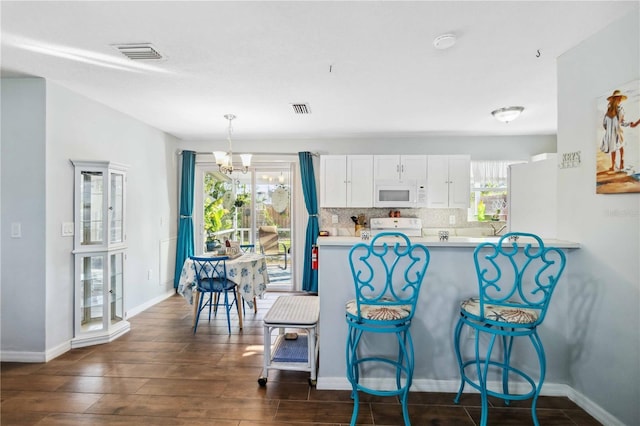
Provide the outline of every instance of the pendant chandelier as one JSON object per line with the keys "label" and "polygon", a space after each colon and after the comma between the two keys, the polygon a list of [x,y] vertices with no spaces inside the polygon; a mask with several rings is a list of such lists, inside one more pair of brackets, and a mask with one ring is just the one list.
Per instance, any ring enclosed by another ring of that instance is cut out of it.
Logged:
{"label": "pendant chandelier", "polygon": [[228,134],[227,138],[229,146],[228,148],[228,152],[217,151],[213,152],[217,164],[220,172],[231,175],[235,171],[242,171],[245,175],[248,171],[251,163],[252,154],[240,154],[242,164],[242,168],[235,168],[234,170],[233,162],[232,141],[231,136],[233,128],[232,127],[232,121],[237,117],[233,114],[227,114],[223,117],[229,121],[228,130]]}

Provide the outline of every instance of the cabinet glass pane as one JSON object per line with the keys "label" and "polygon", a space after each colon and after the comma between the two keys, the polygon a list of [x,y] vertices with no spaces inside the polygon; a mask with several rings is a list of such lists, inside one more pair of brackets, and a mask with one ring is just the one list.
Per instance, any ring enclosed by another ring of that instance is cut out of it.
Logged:
{"label": "cabinet glass pane", "polygon": [[103,172],[81,171],[80,190],[81,197],[80,202],[80,211],[79,215],[80,219],[81,240],[80,241],[81,245],[102,245],[104,241],[103,224]]}
{"label": "cabinet glass pane", "polygon": [[124,179],[122,174],[112,173],[110,177],[111,205],[109,206],[110,222],[110,243],[118,243],[123,242],[124,238],[123,221],[123,202],[124,198],[123,185]]}
{"label": "cabinet glass pane", "polygon": [[98,255],[96,256],[83,256],[81,260],[81,274],[80,303],[81,325],[82,331],[90,331],[103,329],[103,311],[104,267],[104,255]]}
{"label": "cabinet glass pane", "polygon": [[117,253],[110,255],[110,287],[109,296],[111,305],[110,308],[110,318],[111,324],[117,323],[123,319],[123,261],[124,253]]}

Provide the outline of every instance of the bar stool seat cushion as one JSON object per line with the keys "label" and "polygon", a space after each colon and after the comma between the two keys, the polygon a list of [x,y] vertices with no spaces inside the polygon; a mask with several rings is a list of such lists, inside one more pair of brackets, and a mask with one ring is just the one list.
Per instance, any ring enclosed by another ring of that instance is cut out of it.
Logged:
{"label": "bar stool seat cushion", "polygon": [[[382,306],[378,304],[372,305],[361,303],[360,307],[362,318],[375,321],[396,321],[411,317],[410,316],[412,311],[412,305],[396,305]],[[357,318],[358,316],[357,303],[355,299],[347,302],[346,305],[346,311],[348,315]]]}
{"label": "bar stool seat cushion", "polygon": [[[494,304],[484,304],[484,315],[481,315],[479,298],[470,298],[461,302],[461,309],[472,316],[478,318],[479,321],[481,317],[492,321],[501,322],[512,324],[531,324],[536,322],[540,316],[538,310],[523,307],[505,306]],[[506,303],[515,304],[517,303],[509,301]]]}

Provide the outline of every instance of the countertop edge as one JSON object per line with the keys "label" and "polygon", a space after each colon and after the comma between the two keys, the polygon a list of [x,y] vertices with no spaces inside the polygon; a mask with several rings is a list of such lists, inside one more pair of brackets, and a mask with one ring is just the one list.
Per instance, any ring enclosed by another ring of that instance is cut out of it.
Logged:
{"label": "countertop edge", "polygon": [[[410,237],[410,240],[415,243],[421,243],[428,247],[461,248],[474,248],[479,244],[486,242],[495,242],[498,238],[486,237],[452,237],[447,241],[440,241],[438,237]],[[344,236],[326,237],[318,237],[317,244],[319,247],[328,246],[351,246],[363,242],[368,243],[369,241],[362,240],[360,237]],[[580,249],[580,243],[569,241],[555,239],[541,238],[546,246],[567,249]],[[534,240],[532,246],[537,246]],[[523,242],[519,242],[519,245],[524,245]]]}

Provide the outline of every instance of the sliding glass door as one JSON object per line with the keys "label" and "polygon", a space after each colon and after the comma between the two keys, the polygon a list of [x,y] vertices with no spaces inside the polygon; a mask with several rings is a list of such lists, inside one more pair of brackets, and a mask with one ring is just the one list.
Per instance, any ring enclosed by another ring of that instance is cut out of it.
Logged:
{"label": "sliding glass door", "polygon": [[238,172],[228,175],[219,172],[217,166],[210,164],[199,164],[196,169],[196,196],[195,217],[196,253],[213,254],[223,252],[226,240],[238,241],[244,245],[253,245],[254,252],[266,254],[270,280],[269,289],[291,291],[295,250],[291,245],[293,224],[292,219],[292,201],[291,197],[292,167],[290,163],[258,164],[245,174]]}

